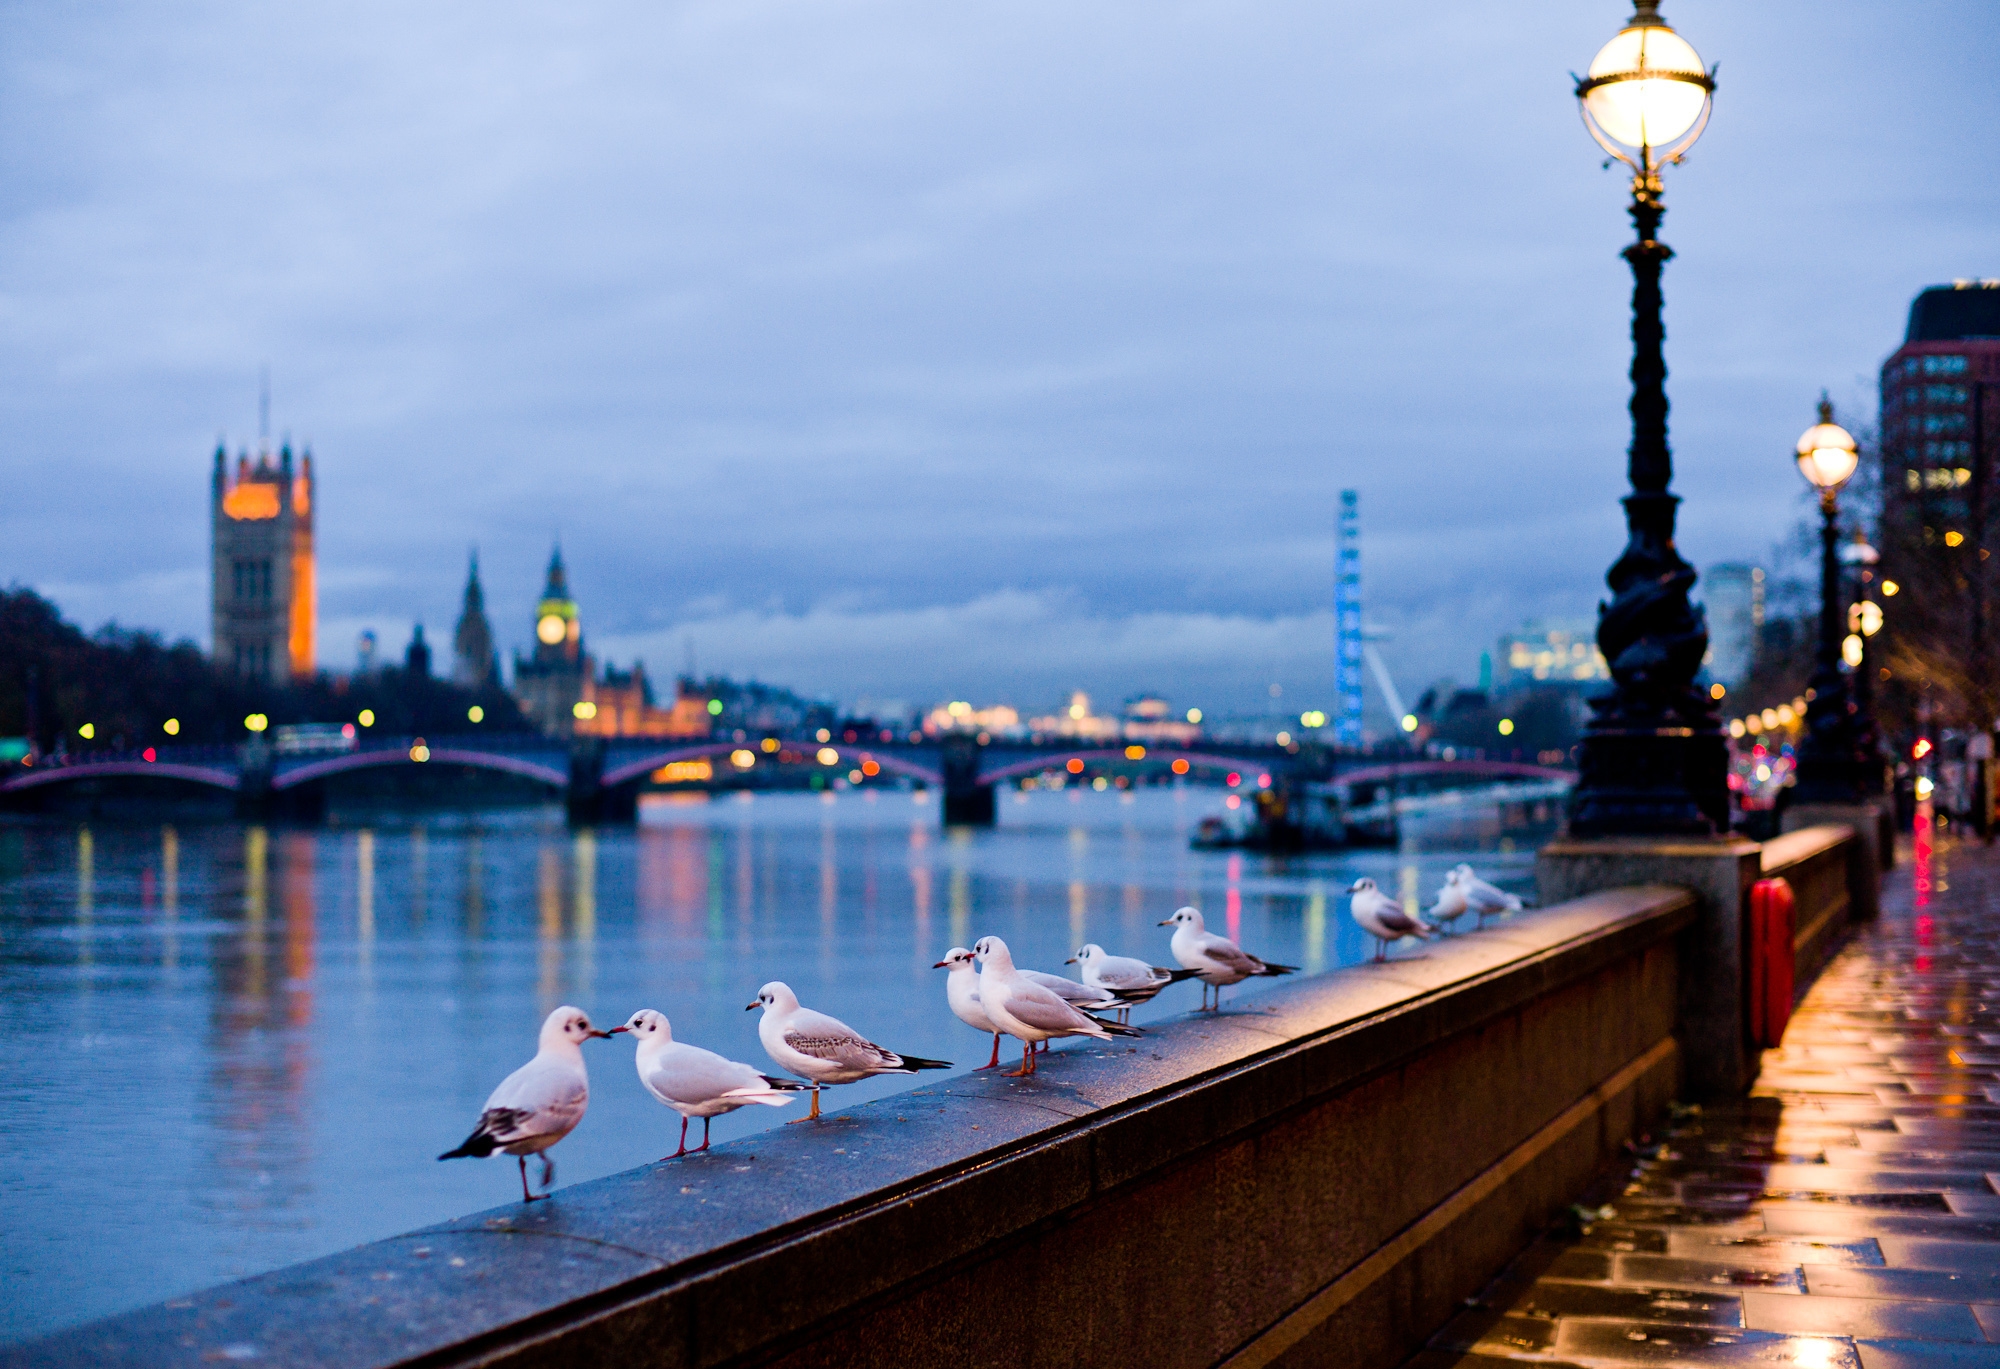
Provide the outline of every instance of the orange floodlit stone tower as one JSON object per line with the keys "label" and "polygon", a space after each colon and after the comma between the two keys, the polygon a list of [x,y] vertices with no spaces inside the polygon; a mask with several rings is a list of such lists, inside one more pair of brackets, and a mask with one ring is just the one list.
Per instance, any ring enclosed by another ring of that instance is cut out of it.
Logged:
{"label": "orange floodlit stone tower", "polygon": [[212,618],[213,658],[218,666],[241,676],[281,681],[313,675],[316,655],[316,604],[313,526],[315,487],[311,453],[305,451],[296,471],[289,442],[273,457],[267,449],[253,461],[246,452],[239,455],[232,472],[223,446],[216,448],[212,481]]}

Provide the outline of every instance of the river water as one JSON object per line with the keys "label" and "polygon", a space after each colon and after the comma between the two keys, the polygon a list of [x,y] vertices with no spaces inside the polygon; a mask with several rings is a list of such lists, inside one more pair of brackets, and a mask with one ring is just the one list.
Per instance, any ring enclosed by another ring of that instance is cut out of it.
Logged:
{"label": "river water", "polygon": [[[1362,960],[1370,951],[1341,894],[1358,874],[1429,900],[1449,864],[1470,858],[1495,881],[1526,891],[1541,827],[1506,828],[1492,809],[1409,830],[1403,848],[1282,860],[1188,849],[1188,830],[1220,804],[1213,790],[1009,793],[994,830],[940,830],[935,798],[890,790],[649,803],[636,829],[566,830],[558,812],[374,815],[318,828],[37,822],[0,826],[0,981],[9,1027],[0,1040],[0,1338],[13,1340],[509,1201],[519,1197],[512,1160],[434,1162],[467,1133],[491,1087],[532,1054],[540,1018],[570,1002],[611,1026],[642,1006],[666,1011],[678,1036],[771,1071],[744,1005],[772,978],[895,1050],[979,1065],[991,1044],[949,1015],[935,962],[948,948],[998,933],[1026,966],[1055,970],[1083,942],[1171,964],[1161,919],[1188,902],[1256,954],[1316,971]],[[679,1119],[640,1090],[623,1037],[587,1046],[594,1087],[587,1120],[555,1150],[559,1186],[638,1166],[673,1150]],[[714,1122],[717,1142],[784,1122],[799,1109],[750,1108]],[[895,1076],[828,1092],[833,1107],[917,1086]],[[1199,990],[1189,983],[1134,1013],[1136,1023],[1192,1009]]]}

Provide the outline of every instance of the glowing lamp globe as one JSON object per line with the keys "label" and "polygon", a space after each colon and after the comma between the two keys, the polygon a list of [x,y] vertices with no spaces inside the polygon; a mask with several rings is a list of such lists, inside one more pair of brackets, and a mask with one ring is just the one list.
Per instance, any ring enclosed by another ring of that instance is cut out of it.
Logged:
{"label": "glowing lamp globe", "polygon": [[544,644],[552,646],[562,643],[567,633],[567,626],[563,618],[559,615],[551,613],[542,617],[537,624],[537,637]]}
{"label": "glowing lamp globe", "polygon": [[1658,16],[1656,0],[1637,0],[1634,17],[1597,54],[1576,88],[1585,125],[1604,150],[1646,174],[1680,159],[1699,137],[1707,121],[1715,82],[1692,47]]}
{"label": "glowing lamp globe", "polygon": [[1799,469],[1809,483],[1825,493],[1836,490],[1854,474],[1859,462],[1858,448],[1855,440],[1847,430],[1832,422],[1831,405],[1823,401],[1820,410],[1821,421],[1810,428],[1799,438],[1796,448]]}

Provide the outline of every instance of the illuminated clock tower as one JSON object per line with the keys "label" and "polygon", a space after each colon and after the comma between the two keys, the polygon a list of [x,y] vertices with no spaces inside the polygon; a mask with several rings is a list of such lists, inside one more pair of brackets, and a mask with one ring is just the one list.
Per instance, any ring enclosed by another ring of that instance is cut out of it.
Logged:
{"label": "illuminated clock tower", "polygon": [[543,594],[535,610],[535,646],[530,657],[515,656],[514,691],[526,714],[546,733],[569,736],[574,730],[576,705],[584,699],[592,664],[583,649],[578,608],[570,593],[559,546],[552,554]]}

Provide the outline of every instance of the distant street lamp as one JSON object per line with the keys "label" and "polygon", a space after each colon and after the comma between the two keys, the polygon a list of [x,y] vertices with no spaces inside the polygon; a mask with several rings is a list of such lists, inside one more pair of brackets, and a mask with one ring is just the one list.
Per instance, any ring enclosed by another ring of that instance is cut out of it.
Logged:
{"label": "distant street lamp", "polygon": [[1866,798],[1855,707],[1842,668],[1847,615],[1841,581],[1838,539],[1838,490],[1856,471],[1859,459],[1857,444],[1849,432],[1833,422],[1832,405],[1823,394],[1818,407],[1819,422],[1805,432],[1796,444],[1796,459],[1803,477],[1819,491],[1822,519],[1822,598],[1820,630],[1806,735],[1799,750],[1795,799],[1801,802],[1853,804]]}
{"label": "distant street lamp", "polygon": [[1707,125],[1715,81],[1691,46],[1658,15],[1658,0],[1637,0],[1632,19],[1597,55],[1575,88],[1585,126],[1604,150],[1633,169],[1630,209],[1637,239],[1622,252],[1633,270],[1632,444],[1629,449],[1628,545],[1605,577],[1614,599],[1601,607],[1597,641],[1615,682],[1611,692],[1591,702],[1593,714],[1581,744],[1579,781],[1571,802],[1570,829],[1576,835],[1713,834],[1729,827],[1726,746],[1713,700],[1693,683],[1709,647],[1704,614],[1688,600],[1697,575],[1673,545],[1678,497],[1668,492],[1672,473],[1668,441],[1660,275],[1672,251],[1656,237],[1664,211],[1660,170],[1682,158]]}
{"label": "distant street lamp", "polygon": [[1858,569],[1855,600],[1848,609],[1848,636],[1843,643],[1843,656],[1855,666],[1849,682],[1858,757],[1862,766],[1861,785],[1865,796],[1874,797],[1884,793],[1886,776],[1873,706],[1874,673],[1875,667],[1868,643],[1880,630],[1884,621],[1881,606],[1874,600],[1873,585],[1879,571],[1880,555],[1857,527],[1854,539],[1840,548],[1841,561]]}

